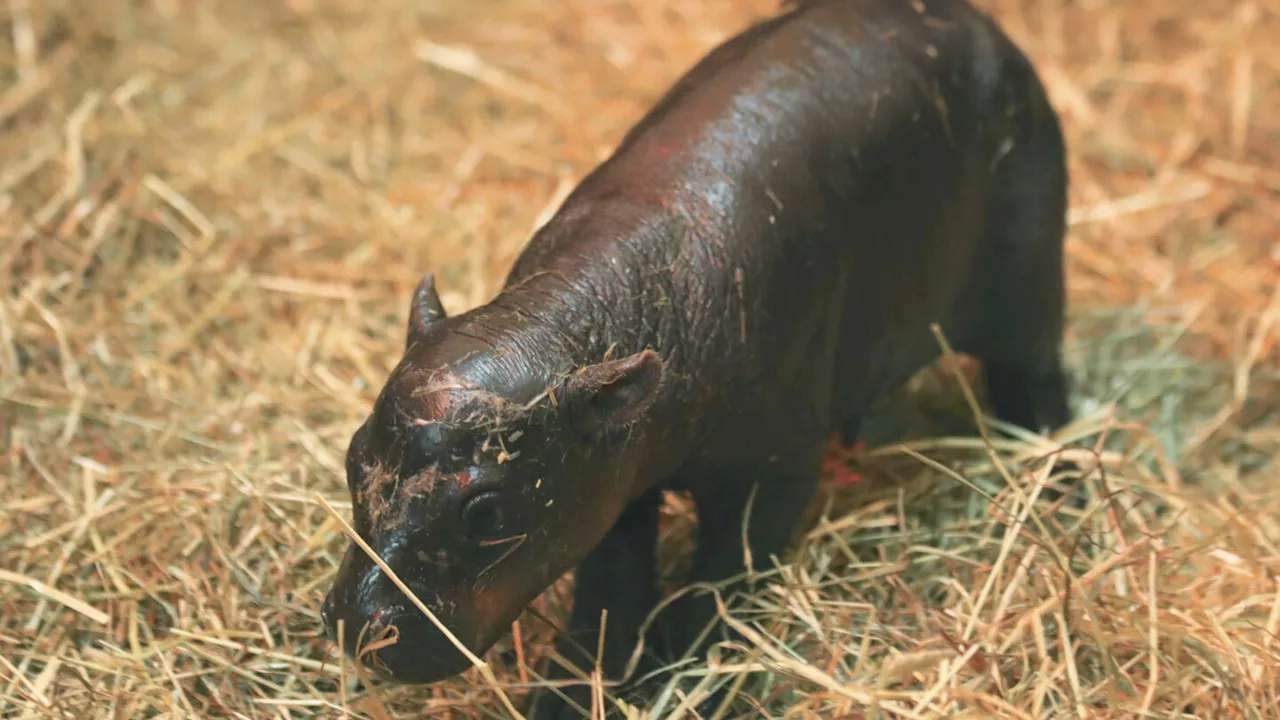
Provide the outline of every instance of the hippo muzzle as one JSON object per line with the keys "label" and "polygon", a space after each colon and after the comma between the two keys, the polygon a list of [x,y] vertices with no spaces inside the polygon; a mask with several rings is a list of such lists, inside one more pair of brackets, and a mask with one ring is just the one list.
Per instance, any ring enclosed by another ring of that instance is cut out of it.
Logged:
{"label": "hippo muzzle", "polygon": [[[333,587],[325,597],[321,610],[323,623],[331,638],[338,641],[338,622],[343,620],[342,651],[349,657],[358,657],[381,678],[407,684],[430,684],[467,670],[471,663],[402,590],[354,543],[348,547]],[[468,584],[428,588],[414,581],[411,574],[396,570],[400,578],[454,635],[473,653],[480,654],[493,641],[480,637],[483,624],[478,618],[474,592]],[[378,649],[362,654],[363,649],[375,644]]]}

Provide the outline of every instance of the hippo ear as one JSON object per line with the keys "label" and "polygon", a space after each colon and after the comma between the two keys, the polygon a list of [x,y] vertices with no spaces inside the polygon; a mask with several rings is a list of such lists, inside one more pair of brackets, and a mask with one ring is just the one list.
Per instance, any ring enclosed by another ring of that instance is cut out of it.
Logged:
{"label": "hippo ear", "polygon": [[446,317],[446,312],[441,302],[435,286],[434,273],[427,273],[420,281],[412,296],[407,333],[407,345],[421,339],[433,323]]}
{"label": "hippo ear", "polygon": [[654,401],[665,370],[665,364],[659,355],[650,349],[627,357],[588,366],[573,374],[565,381],[560,402],[567,411],[572,425],[586,436],[594,438],[638,420]]}

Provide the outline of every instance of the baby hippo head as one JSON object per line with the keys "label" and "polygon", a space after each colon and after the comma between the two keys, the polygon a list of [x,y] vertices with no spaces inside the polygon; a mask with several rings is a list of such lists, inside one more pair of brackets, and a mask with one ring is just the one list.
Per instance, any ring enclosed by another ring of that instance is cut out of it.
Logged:
{"label": "baby hippo head", "polygon": [[[656,396],[665,366],[652,350],[565,371],[547,371],[546,357],[529,360],[495,359],[504,349],[478,344],[470,332],[453,332],[450,325],[462,318],[446,318],[429,274],[414,294],[406,354],[381,391],[370,416],[352,437],[345,462],[356,533],[466,648],[479,656],[497,640],[532,600],[591,550],[621,513],[633,481],[620,439],[633,432]],[[469,661],[361,547],[350,544],[321,610],[328,632],[336,640],[341,620],[343,651],[389,679],[406,683],[432,683],[466,670]],[[513,352],[532,352],[519,344]]]}

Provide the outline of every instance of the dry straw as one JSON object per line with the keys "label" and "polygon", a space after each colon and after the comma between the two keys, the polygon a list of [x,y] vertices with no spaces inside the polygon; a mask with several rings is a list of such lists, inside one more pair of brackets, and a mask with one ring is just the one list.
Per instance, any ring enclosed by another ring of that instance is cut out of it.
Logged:
{"label": "dry straw", "polygon": [[[438,270],[445,303],[454,312],[489,298],[524,240],[668,83],[713,43],[774,8],[773,0],[504,2],[308,0],[196,3],[167,0],[11,0],[2,7],[0,102],[0,500],[0,718],[510,717],[538,673],[566,604],[564,582],[538,601],[476,671],[427,689],[359,684],[361,675],[320,633],[318,607],[346,543],[342,453],[401,347],[408,294],[422,272]],[[651,718],[692,717],[701,700],[721,686],[758,717],[888,718],[1279,717],[1280,530],[1277,338],[1280,322],[1280,15],[1266,2],[991,0],[985,5],[1031,54],[1067,124],[1071,153],[1071,355],[1079,422],[1049,440],[997,426],[975,433],[958,364],[921,377],[909,402],[895,403],[857,461],[866,480],[850,484],[835,452],[825,493],[788,563],[752,557],[753,571],[779,582],[722,614],[747,641],[682,665],[650,705]],[[1070,458],[1082,472],[1088,502],[1079,509],[1045,493]],[[662,547],[688,548],[688,501],[672,498]],[[615,694],[590,671],[599,712]]]}

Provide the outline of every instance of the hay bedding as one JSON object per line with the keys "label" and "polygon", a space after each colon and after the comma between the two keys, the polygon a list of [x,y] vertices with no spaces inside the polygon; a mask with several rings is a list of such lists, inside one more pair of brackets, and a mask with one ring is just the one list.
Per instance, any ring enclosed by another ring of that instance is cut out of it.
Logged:
{"label": "hay bedding", "polygon": [[[489,298],[530,230],[672,79],[705,49],[774,5],[773,1],[496,3],[316,0],[241,2],[12,0],[3,7],[0,185],[0,712],[2,717],[502,717],[510,713],[476,673],[426,690],[354,684],[355,672],[318,633],[318,604],[346,540],[317,494],[345,514],[349,505],[340,469],[345,444],[400,350],[408,293],[422,270],[437,269],[451,311]],[[1040,494],[1057,442],[997,434],[883,447],[858,456],[865,480],[834,489],[790,566],[755,565],[788,581],[732,615],[753,640],[668,688],[653,716],[676,717],[714,685],[734,683],[764,717],[1278,717],[1277,428],[1280,223],[1280,16],[1263,2],[992,0],[988,5],[1037,62],[1067,123],[1072,152],[1071,350],[1081,421],[1057,441],[1087,438],[1106,472],[1091,475],[1087,510],[1056,509]],[[505,693],[518,701],[562,611],[564,584],[520,620],[515,637],[486,657]],[[967,413],[956,376],[943,369],[920,386]],[[687,507],[675,499],[664,545],[686,543]]]}

